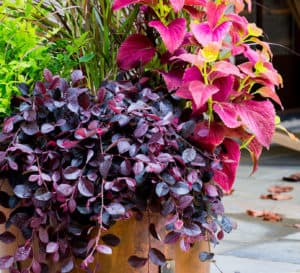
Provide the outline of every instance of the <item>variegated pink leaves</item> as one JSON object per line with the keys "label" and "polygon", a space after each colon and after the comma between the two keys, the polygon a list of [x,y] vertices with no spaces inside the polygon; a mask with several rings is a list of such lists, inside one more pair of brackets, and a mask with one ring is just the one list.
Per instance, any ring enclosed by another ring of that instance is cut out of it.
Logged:
{"label": "variegated pink leaves", "polygon": [[173,20],[169,25],[165,26],[160,20],[152,21],[148,24],[151,27],[155,28],[159,33],[163,41],[165,46],[168,50],[170,53],[174,53],[174,51],[180,47],[182,43],[186,33],[186,20],[184,18],[180,18]]}
{"label": "variegated pink leaves", "polygon": [[139,34],[133,34],[126,39],[122,44],[118,52],[117,58],[117,62],[120,68],[127,70],[131,69],[138,66],[141,66],[149,62],[154,56],[156,51],[152,43],[146,36]]}

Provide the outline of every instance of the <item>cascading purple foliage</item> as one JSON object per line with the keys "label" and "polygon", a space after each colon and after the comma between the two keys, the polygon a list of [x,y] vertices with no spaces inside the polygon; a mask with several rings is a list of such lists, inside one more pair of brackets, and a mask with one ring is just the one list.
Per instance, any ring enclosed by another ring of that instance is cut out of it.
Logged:
{"label": "cascading purple foliage", "polygon": [[[12,272],[22,272],[14,266],[20,261],[28,260],[26,272],[49,272],[48,264],[52,261],[60,263],[60,272],[69,272],[76,266],[75,258],[83,259],[82,266],[87,267],[96,251],[107,254],[112,252],[111,247],[119,244],[119,239],[113,234],[102,236],[101,231],[109,228],[117,221],[141,215],[147,211],[157,211],[166,219],[170,219],[167,224],[168,235],[162,239],[166,243],[174,243],[180,240],[182,249],[187,250],[191,244],[202,239],[208,239],[215,243],[223,237],[223,231],[230,232],[233,224],[225,215],[221,201],[222,193],[221,189],[211,181],[214,169],[218,167],[220,148],[211,153],[203,151],[190,140],[196,122],[188,111],[176,106],[179,102],[164,90],[152,90],[139,83],[121,82],[113,81],[105,82],[99,90],[96,98],[92,97],[85,86],[85,79],[81,71],[74,71],[71,76],[72,80],[71,86],[63,79],[44,70],[45,82],[37,82],[32,95],[28,95],[25,88],[21,85],[22,96],[15,99],[19,104],[18,110],[4,121],[0,139],[0,164],[1,176],[7,179],[12,189],[12,194],[0,190],[0,205],[11,209],[11,213],[6,217],[4,213],[0,212],[1,223],[6,223],[7,230],[12,225],[19,228],[25,239],[24,244],[19,245],[14,255],[0,258],[0,268],[10,268]],[[150,249],[149,257],[153,263],[164,262],[164,255],[157,249]],[[144,266],[146,257],[131,256],[128,262],[134,267]],[[14,234],[8,230],[0,235],[0,241],[11,244],[16,239]],[[149,226],[150,234],[155,234],[155,226],[152,222]],[[213,255],[203,253],[199,258],[205,260]],[[39,252],[33,251],[34,244],[38,245]]]}

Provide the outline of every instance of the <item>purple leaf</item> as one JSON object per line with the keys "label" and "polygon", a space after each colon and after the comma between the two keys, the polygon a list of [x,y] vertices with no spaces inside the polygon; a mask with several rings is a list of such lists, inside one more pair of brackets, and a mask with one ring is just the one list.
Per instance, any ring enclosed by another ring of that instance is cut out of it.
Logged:
{"label": "purple leaf", "polygon": [[131,164],[129,160],[124,160],[120,165],[120,173],[125,176],[129,176],[131,174],[132,168]]}
{"label": "purple leaf", "polygon": [[13,265],[14,261],[14,257],[10,256],[3,256],[5,257],[1,257],[0,260],[0,269],[8,269]]}
{"label": "purple leaf", "polygon": [[100,253],[108,255],[112,254],[112,250],[109,246],[103,245],[98,245],[97,247],[97,251]]}
{"label": "purple leaf", "polygon": [[162,266],[166,263],[166,259],[164,254],[162,252],[155,248],[151,248],[149,251],[149,257],[151,261],[152,262],[156,265],[158,266]]}
{"label": "purple leaf", "polygon": [[71,272],[74,268],[74,264],[73,259],[69,259],[63,263],[61,267],[61,273],[67,273]]}
{"label": "purple leaf", "polygon": [[140,268],[144,266],[145,266],[145,263],[146,265],[148,259],[146,258],[140,257],[133,255],[128,258],[128,263],[129,263],[131,267],[136,268]]}
{"label": "purple leaf", "polygon": [[130,144],[127,140],[119,140],[117,145],[119,153],[121,154],[125,153],[129,151],[131,145]]}
{"label": "purple leaf", "polygon": [[77,168],[77,167],[70,166],[68,167],[67,168],[63,170],[63,175],[65,179],[71,180],[75,180],[79,178],[81,174],[82,170]]}
{"label": "purple leaf", "polygon": [[148,164],[145,170],[146,170],[146,172],[154,173],[158,174],[162,172],[163,168],[162,164],[158,163],[153,163],[152,162],[148,163]]}
{"label": "purple leaf", "polygon": [[33,153],[33,151],[29,146],[18,143],[15,144],[6,150],[9,151],[14,151],[19,150],[24,153],[29,154]]}
{"label": "purple leaf", "polygon": [[64,184],[59,184],[57,188],[57,191],[61,194],[67,197],[68,196],[70,196],[73,192],[74,189],[72,185],[66,184],[62,183]]}
{"label": "purple leaf", "polygon": [[215,197],[219,196],[219,194],[215,186],[211,184],[205,184],[204,187],[205,192],[207,196],[211,197]]}
{"label": "purple leaf", "polygon": [[25,261],[29,256],[32,250],[32,246],[30,245],[26,245],[18,247],[16,251],[14,257],[16,262],[17,261]]}
{"label": "purple leaf", "polygon": [[169,192],[169,187],[165,182],[161,182],[157,184],[155,190],[156,193],[158,197],[162,197],[168,194]]}
{"label": "purple leaf", "polygon": [[149,127],[148,124],[144,123],[141,124],[136,128],[134,132],[134,136],[137,138],[139,138],[143,136],[147,133]]}
{"label": "purple leaf", "polygon": [[0,235],[0,241],[6,244],[9,244],[15,241],[16,240],[16,236],[12,233],[10,231],[6,231],[1,234]]}
{"label": "purple leaf", "polygon": [[71,74],[71,76],[72,84],[75,85],[79,82],[85,79],[85,77],[82,72],[81,70],[74,70]]}
{"label": "purple leaf", "polygon": [[39,238],[41,241],[42,242],[46,244],[49,242],[49,238],[48,233],[46,229],[42,227],[40,227],[39,230]]}
{"label": "purple leaf", "polygon": [[170,213],[174,211],[175,207],[175,203],[174,202],[170,197],[162,206],[161,214],[164,216],[166,216],[170,214]]}
{"label": "purple leaf", "polygon": [[53,76],[52,72],[48,69],[44,69],[43,74],[43,78],[44,76],[45,81],[49,83],[52,82],[53,78]]}
{"label": "purple leaf", "polygon": [[221,222],[221,226],[223,230],[227,233],[230,233],[232,231],[233,227],[232,221],[227,217],[225,216],[223,216]]}
{"label": "purple leaf", "polygon": [[14,127],[15,117],[13,116],[14,117],[9,117],[4,120],[3,127],[3,131],[6,135],[7,134],[13,131]]}
{"label": "purple leaf", "polygon": [[146,163],[150,162],[150,161],[149,157],[143,154],[138,154],[137,156],[136,154],[136,159],[137,159],[141,161]]}
{"label": "purple leaf", "polygon": [[191,223],[193,224],[185,225],[183,231],[187,236],[197,236],[201,234],[202,233],[200,228],[197,224]]}
{"label": "purple leaf", "polygon": [[32,195],[32,191],[29,185],[23,184],[18,184],[20,185],[16,185],[13,190],[16,196],[23,199],[23,198],[27,199],[25,198],[30,198]]}
{"label": "purple leaf", "polygon": [[54,242],[48,242],[46,248],[46,252],[49,253],[54,253],[58,251],[59,247],[58,243]]}
{"label": "purple leaf", "polygon": [[205,262],[210,260],[214,257],[214,253],[206,252],[204,251],[199,254],[199,258],[201,262]]}
{"label": "purple leaf", "polygon": [[135,163],[133,167],[133,171],[135,175],[138,175],[142,173],[144,169],[144,163],[140,161],[139,161],[135,162]]}
{"label": "purple leaf", "polygon": [[182,154],[182,157],[185,163],[188,163],[193,161],[196,157],[196,155],[197,155],[195,150],[191,148],[188,148],[184,150]]}
{"label": "purple leaf", "polygon": [[100,173],[104,179],[105,178],[106,178],[108,174],[112,164],[112,156],[105,156],[104,161],[102,161],[99,165],[99,169]]}
{"label": "purple leaf", "polygon": [[194,199],[195,198],[191,195],[184,195],[186,196],[181,196],[178,201],[178,206],[182,209],[184,209],[191,205]]}
{"label": "purple leaf", "polygon": [[170,187],[171,191],[176,194],[179,195],[184,195],[190,192],[189,188],[187,184],[183,182],[177,182],[174,186]]}
{"label": "purple leaf", "polygon": [[34,273],[41,273],[41,269],[42,270],[41,266],[39,262],[35,260],[32,261],[32,267],[31,265],[32,271]]}
{"label": "purple leaf", "polygon": [[123,206],[119,203],[113,203],[109,205],[106,208],[106,210],[109,214],[114,216],[115,215],[122,215],[125,213],[125,209],[124,206]]}
{"label": "purple leaf", "polygon": [[139,34],[135,34],[128,36],[126,40],[122,43],[119,49],[117,56],[117,62],[119,67],[124,70],[128,70],[143,65],[147,64],[153,58],[155,54],[155,49],[152,43],[146,36]]}
{"label": "purple leaf", "polygon": [[164,241],[165,244],[171,244],[175,243],[180,239],[181,235],[179,232],[172,231],[170,232],[165,236]]}
{"label": "purple leaf", "polygon": [[52,124],[48,123],[44,123],[41,128],[41,132],[44,134],[47,134],[53,131],[55,128]]}
{"label": "purple leaf", "polygon": [[105,244],[109,245],[110,246],[114,247],[120,244],[120,240],[116,235],[112,234],[106,234],[101,237],[101,238]]}
{"label": "purple leaf", "polygon": [[151,223],[150,223],[149,227],[149,231],[151,235],[152,235],[154,239],[161,241],[161,239],[159,235],[156,230],[155,224]]}
{"label": "purple leaf", "polygon": [[1,211],[0,212],[0,224],[4,224],[6,222],[6,218],[5,214]]}
{"label": "purple leaf", "polygon": [[44,188],[39,188],[35,191],[34,196],[34,197],[36,200],[43,201],[49,201],[52,197],[52,193],[46,190],[48,189]]}
{"label": "purple leaf", "polygon": [[[130,119],[130,117],[126,115],[122,114],[120,114],[113,116],[113,118],[111,120],[111,122],[118,122],[119,126],[122,127],[123,127],[129,123]],[[128,106],[131,107],[131,106],[132,105]],[[129,113],[129,108],[128,111]]]}
{"label": "purple leaf", "polygon": [[168,153],[161,153],[157,156],[157,160],[163,163],[174,162],[174,160],[172,156]]}
{"label": "purple leaf", "polygon": [[86,197],[92,197],[94,194],[94,184],[92,182],[85,178],[81,178],[78,184],[78,189],[81,194]]}
{"label": "purple leaf", "polygon": [[164,44],[170,53],[174,53],[175,50],[179,48],[179,47],[182,43],[186,33],[186,20],[183,18],[178,18],[174,20],[167,26],[165,26],[162,22],[158,20],[149,22],[148,26],[155,28],[159,33],[164,43]]}
{"label": "purple leaf", "polygon": [[75,147],[76,145],[77,147],[78,141],[74,141],[65,139],[58,139],[56,143],[57,143],[58,147],[65,149],[70,149]]}
{"label": "purple leaf", "polygon": [[77,204],[75,200],[74,199],[70,199],[68,203],[68,206],[69,210],[71,213],[75,211],[77,206]]}
{"label": "purple leaf", "polygon": [[31,110],[27,110],[26,112],[25,110],[23,116],[26,121],[30,122],[35,121],[37,116],[35,111]]}
{"label": "purple leaf", "polygon": [[21,127],[24,133],[30,136],[32,136],[38,133],[39,132],[39,128],[36,122],[25,122],[21,124]]}

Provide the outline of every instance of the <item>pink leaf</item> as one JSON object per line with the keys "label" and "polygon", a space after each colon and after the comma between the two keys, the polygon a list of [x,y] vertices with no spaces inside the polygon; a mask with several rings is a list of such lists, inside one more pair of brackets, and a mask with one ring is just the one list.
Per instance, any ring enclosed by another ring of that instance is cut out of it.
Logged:
{"label": "pink leaf", "polygon": [[213,95],[213,100],[222,102],[224,101],[228,101],[229,97],[234,93],[233,89],[235,77],[231,75],[226,77],[220,78],[214,81],[213,83],[218,89],[219,87],[219,92]]}
{"label": "pink leaf", "polygon": [[196,108],[195,110],[197,110],[199,109],[206,104],[209,98],[211,98],[211,96],[219,91],[220,90],[216,87],[212,85],[207,85],[200,81],[192,81],[189,86],[189,89],[192,96],[193,102],[195,104]]}
{"label": "pink leaf", "polygon": [[217,75],[221,76],[236,75],[234,76],[240,77],[242,76],[237,66],[227,61],[219,61],[214,64],[213,69],[214,71],[218,71],[220,73]]}
{"label": "pink leaf", "polygon": [[281,109],[283,109],[283,106],[279,97],[276,93],[276,90],[275,92],[274,87],[264,86],[262,87],[255,92],[259,93],[262,96],[267,98],[271,98],[274,101],[279,105],[280,105]]}
{"label": "pink leaf", "polygon": [[172,6],[174,11],[177,12],[181,10],[182,10],[183,6],[184,6],[184,2],[186,1],[182,0],[170,0],[170,2]]}
{"label": "pink leaf", "polygon": [[155,4],[156,1],[154,0],[115,0],[112,6],[112,7],[113,10],[117,10],[125,7],[132,4],[140,3],[149,4],[147,5]]}
{"label": "pink leaf", "polygon": [[222,163],[222,170],[215,169],[214,174],[214,178],[215,182],[221,186],[225,191],[229,192],[232,188],[234,181],[235,181],[236,173],[240,158],[240,148],[238,143],[233,140],[229,139],[225,139],[223,143],[224,148],[220,154],[221,159]]}
{"label": "pink leaf", "polygon": [[191,30],[197,41],[204,46],[212,42],[216,42],[221,43],[225,37],[227,33],[228,33],[232,23],[230,22],[224,22],[219,25],[213,29],[210,27],[209,23],[205,22],[204,23],[196,24],[191,24]]}
{"label": "pink leaf", "polygon": [[119,49],[117,57],[117,62],[120,68],[126,70],[131,69],[135,67],[140,65],[144,65],[150,61],[154,57],[155,53],[155,49],[153,45],[149,39],[145,36],[140,34],[134,34],[129,36],[122,44]]}
{"label": "pink leaf", "polygon": [[182,78],[182,71],[177,69],[166,72],[161,71],[160,74],[162,74],[163,77],[166,84],[168,90],[171,91],[172,91],[180,87],[181,86]]}
{"label": "pink leaf", "polygon": [[207,122],[200,122],[196,124],[196,125],[193,136],[190,138],[202,147],[207,150],[212,151],[219,145],[222,143],[225,137],[225,130],[224,126],[216,122],[211,122],[210,124]]}
{"label": "pink leaf", "polygon": [[236,128],[240,126],[242,122],[238,121],[238,117],[234,104],[230,103],[215,103],[213,106],[213,110],[217,113],[226,126],[230,128]]}
{"label": "pink leaf", "polygon": [[208,0],[185,0],[185,5],[194,6],[205,6],[207,1]]}
{"label": "pink leaf", "polygon": [[183,75],[182,82],[185,83],[193,81],[198,81],[203,79],[202,74],[200,72],[199,68],[196,66],[191,66],[193,67],[186,68]]}
{"label": "pink leaf", "polygon": [[187,99],[193,100],[191,99],[193,98],[189,89],[189,83],[185,83],[176,91],[175,95],[182,98]]}
{"label": "pink leaf", "polygon": [[275,110],[273,104],[269,101],[253,101],[247,100],[249,101],[244,101],[240,104],[236,105],[236,108],[239,115],[243,124],[248,127],[248,128],[256,137],[259,142],[260,143],[267,148],[269,147],[272,140],[272,137],[275,130]]}
{"label": "pink leaf", "polygon": [[258,142],[256,138],[253,138],[251,142],[248,145],[247,149],[249,152],[250,153],[253,164],[253,166],[252,173],[253,173],[257,170],[258,166],[258,161],[262,152],[262,145]]}
{"label": "pink leaf", "polygon": [[212,29],[213,28],[217,25],[217,24],[220,19],[223,15],[226,8],[226,5],[222,4],[217,4],[213,2],[208,2],[207,5],[207,20]]}
{"label": "pink leaf", "polygon": [[159,33],[167,49],[172,53],[181,45],[184,39],[186,32],[186,22],[184,18],[179,18],[174,20],[167,26],[166,26],[158,20],[149,22],[149,26],[155,28]]}
{"label": "pink leaf", "polygon": [[172,57],[171,60],[174,59],[179,59],[185,62],[187,62],[193,65],[200,67],[202,67],[204,62],[204,58],[200,55],[198,54],[184,53],[178,56]]}

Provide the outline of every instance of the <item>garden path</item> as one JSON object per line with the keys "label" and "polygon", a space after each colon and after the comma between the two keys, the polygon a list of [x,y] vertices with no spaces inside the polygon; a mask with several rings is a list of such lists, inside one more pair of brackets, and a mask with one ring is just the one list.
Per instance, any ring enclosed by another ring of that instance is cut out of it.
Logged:
{"label": "garden path", "polygon": [[[252,167],[248,156],[243,156],[232,195],[224,197],[224,204],[228,215],[238,223],[238,229],[229,234],[226,234],[221,244],[214,248],[216,265],[212,264],[211,273],[300,273],[300,229],[293,226],[300,223],[300,182],[295,183],[282,181],[282,177],[292,175],[290,174],[300,172],[300,153],[277,145],[272,145],[270,151],[265,151],[260,161],[260,165],[258,171],[250,177]],[[292,195],[294,199],[277,201],[260,199],[260,195],[268,193],[267,189],[274,185],[294,186],[293,191],[284,194]],[[281,222],[270,222],[264,221],[260,218],[256,218],[246,215],[247,209],[258,210],[267,210],[281,214],[283,218]]]}

